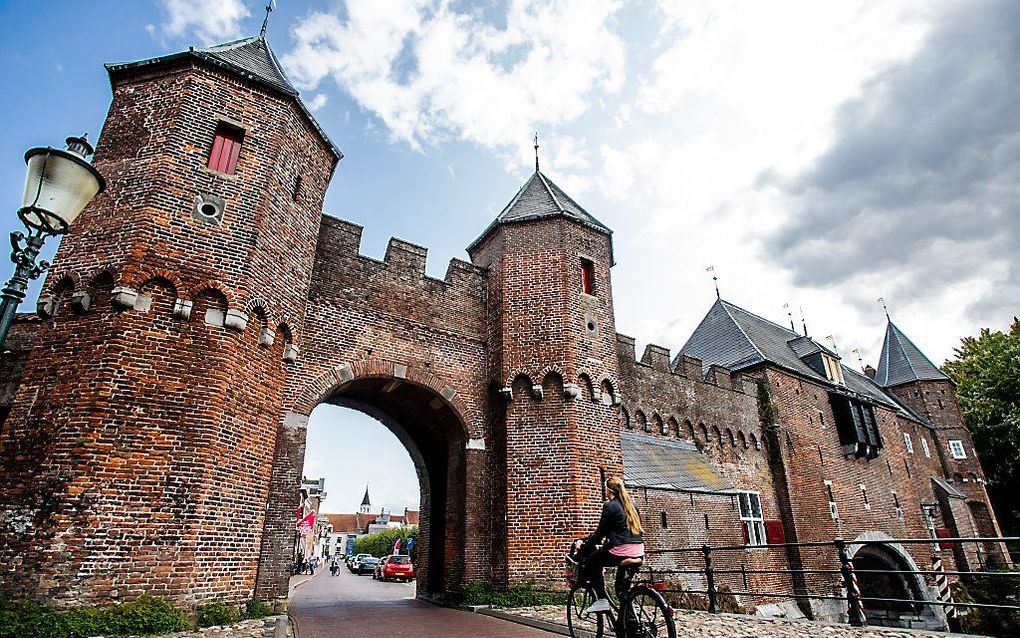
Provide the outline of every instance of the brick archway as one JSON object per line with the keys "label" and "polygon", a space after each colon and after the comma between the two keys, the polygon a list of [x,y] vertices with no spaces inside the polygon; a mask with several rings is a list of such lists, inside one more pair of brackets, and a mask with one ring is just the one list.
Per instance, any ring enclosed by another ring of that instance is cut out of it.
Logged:
{"label": "brick archway", "polygon": [[[337,365],[307,381],[295,395],[294,408],[284,418],[274,460],[273,479],[268,499],[269,507],[259,563],[257,594],[260,598],[284,598],[287,594],[286,570],[290,563],[293,540],[293,514],[296,496],[293,486],[299,482],[304,461],[308,418],[319,405],[328,404],[351,408],[373,417],[394,433],[409,452],[418,475],[421,494],[421,513],[417,567],[419,596],[441,598],[460,589],[464,583],[466,480],[468,430],[456,391],[449,383],[422,368],[377,359]],[[336,462],[342,462],[346,455],[358,453],[354,441],[350,446],[336,452]]]}

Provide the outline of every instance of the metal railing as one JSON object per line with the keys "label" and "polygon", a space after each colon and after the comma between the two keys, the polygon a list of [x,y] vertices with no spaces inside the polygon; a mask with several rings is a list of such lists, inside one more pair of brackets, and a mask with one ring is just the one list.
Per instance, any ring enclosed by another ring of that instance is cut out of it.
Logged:
{"label": "metal railing", "polygon": [[[1005,543],[1020,543],[1020,537],[994,537],[990,538],[924,538],[820,541],[761,545],[700,546],[652,550],[646,551],[646,568],[654,579],[667,581],[669,576],[694,576],[699,580],[703,578],[704,588],[665,588],[665,592],[707,596],[707,610],[712,613],[720,613],[720,595],[745,596],[760,599],[824,600],[845,602],[845,612],[851,626],[865,626],[868,622],[866,610],[895,607],[917,611],[926,607],[941,608],[950,622],[973,609],[1020,612],[1020,601],[1003,594],[1002,600],[994,602],[966,602],[954,600],[950,583],[964,579],[991,578],[1020,580],[1020,570],[988,571],[989,567],[1009,567],[1011,560]],[[856,567],[855,560],[865,547],[878,548],[897,560],[881,562],[900,563],[899,568],[879,569]],[[896,577],[907,596],[874,595],[867,587],[862,594],[860,577],[871,580]],[[918,552],[906,552],[902,546],[928,545],[932,546],[931,569],[908,568],[907,555],[913,560]],[[790,584],[790,591],[772,591],[755,587],[754,582],[759,575],[786,577]],[[754,563],[770,562],[788,567],[749,568],[746,561],[732,553],[749,551],[759,553]],[[926,599],[918,588],[911,586],[908,576],[935,594]],[[942,551],[951,556],[957,569],[944,569]],[[720,568],[719,561],[738,562],[740,567]],[[677,568],[661,567],[676,555]],[[721,579],[741,583],[732,587],[720,584]],[[969,563],[977,564],[978,572],[967,568]],[[989,546],[998,546],[1000,550],[988,550]],[[999,556],[998,563],[988,559]]]}

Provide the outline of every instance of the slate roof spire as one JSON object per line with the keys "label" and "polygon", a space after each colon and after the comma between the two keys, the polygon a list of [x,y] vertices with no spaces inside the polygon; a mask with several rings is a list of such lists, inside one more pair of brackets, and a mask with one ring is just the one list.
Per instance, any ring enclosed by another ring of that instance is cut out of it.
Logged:
{"label": "slate roof spire", "polygon": [[364,496],[361,505],[364,506],[370,506],[371,504],[370,500],[369,493],[368,485],[366,483],[366,488]]}
{"label": "slate roof spire", "polygon": [[611,236],[612,231],[584,209],[538,169],[537,142],[536,137],[536,170],[496,218],[466,250],[470,251],[476,246],[498,226],[506,224],[549,218],[564,217]]}
{"label": "slate roof spire", "polygon": [[930,380],[950,380],[945,374],[921,352],[919,348],[889,319],[887,314],[887,326],[879,363],[874,380],[879,385],[885,388],[915,381]]}

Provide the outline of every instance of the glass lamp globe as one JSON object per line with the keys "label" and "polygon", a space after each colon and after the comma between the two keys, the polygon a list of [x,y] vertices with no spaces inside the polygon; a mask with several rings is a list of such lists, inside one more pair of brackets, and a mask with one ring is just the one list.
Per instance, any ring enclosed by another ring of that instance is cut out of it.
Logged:
{"label": "glass lamp globe", "polygon": [[86,159],[94,150],[87,140],[87,136],[67,138],[67,150],[61,150],[45,147],[32,148],[26,152],[27,173],[22,208],[17,212],[27,226],[45,233],[56,234],[65,233],[87,204],[106,187],[104,178]]}

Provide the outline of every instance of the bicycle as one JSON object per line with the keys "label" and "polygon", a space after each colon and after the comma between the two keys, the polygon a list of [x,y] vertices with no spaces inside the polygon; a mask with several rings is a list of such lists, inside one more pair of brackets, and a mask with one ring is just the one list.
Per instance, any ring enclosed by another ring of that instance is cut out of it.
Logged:
{"label": "bicycle", "polygon": [[676,628],[672,609],[666,602],[659,590],[664,589],[664,584],[650,579],[634,580],[644,563],[641,558],[625,559],[619,567],[624,573],[620,582],[622,591],[616,591],[617,601],[610,596],[610,611],[590,614],[584,612],[597,599],[590,583],[580,580],[585,559],[578,560],[576,546],[572,544],[570,553],[565,556],[567,565],[566,576],[570,589],[567,601],[567,626],[571,638],[604,638],[607,625],[617,638],[676,638]]}

